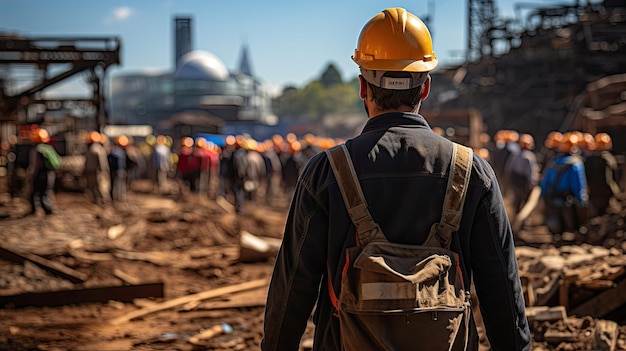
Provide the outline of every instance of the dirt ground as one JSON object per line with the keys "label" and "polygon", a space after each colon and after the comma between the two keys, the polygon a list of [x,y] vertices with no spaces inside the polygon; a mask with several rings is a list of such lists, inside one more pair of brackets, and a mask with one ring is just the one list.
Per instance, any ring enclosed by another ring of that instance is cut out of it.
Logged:
{"label": "dirt ground", "polygon": [[[137,182],[125,203],[102,208],[93,204],[80,192],[61,192],[56,194],[56,212],[48,217],[42,213],[26,217],[27,203],[21,199],[0,201],[0,247],[37,255],[52,262],[57,262],[87,278],[81,283],[73,283],[29,261],[17,263],[0,256],[0,299],[7,303],[0,310],[0,350],[253,350],[257,349],[262,336],[263,307],[268,283],[261,281],[258,287],[230,293],[220,293],[212,298],[192,298],[229,289],[237,290],[244,284],[270,278],[273,260],[262,253],[256,257],[240,249],[241,235],[247,232],[275,243],[281,236],[289,202],[288,198],[277,198],[271,206],[246,204],[244,215],[237,216],[229,202],[176,193],[161,195],[151,194],[146,183]],[[19,306],[10,303],[11,297],[30,292],[52,292],[107,287],[120,287],[163,282],[163,297],[135,297],[126,302],[104,298],[100,301],[76,304],[59,303],[57,295],[40,297],[41,306]],[[591,317],[552,324],[545,322],[532,324],[535,342],[532,350],[592,350],[590,334],[597,321]],[[574,331],[579,334],[577,341],[567,345],[545,342],[544,333],[548,329]],[[535,234],[525,231],[525,240],[540,245],[543,241],[548,242],[539,225],[531,218],[528,225]],[[194,336],[224,323],[232,326],[232,332],[219,334],[209,339],[195,340]],[[626,349],[626,327],[621,325],[617,349]],[[310,325],[304,339],[309,339],[312,329]],[[171,306],[163,307],[165,303],[173,301]]]}

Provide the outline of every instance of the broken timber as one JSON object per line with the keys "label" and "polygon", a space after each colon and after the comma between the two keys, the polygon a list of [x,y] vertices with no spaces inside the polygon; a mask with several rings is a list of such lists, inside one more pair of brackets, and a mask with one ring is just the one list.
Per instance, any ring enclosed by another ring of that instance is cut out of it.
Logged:
{"label": "broken timber", "polygon": [[600,318],[605,316],[609,313],[623,305],[626,304],[626,294],[623,293],[626,291],[626,278],[620,281],[615,288],[609,289],[597,295],[585,302],[570,311],[570,315],[584,316],[588,315],[593,317]]}
{"label": "broken timber", "polygon": [[41,268],[55,275],[66,279],[74,283],[82,283],[87,279],[87,275],[72,269],[57,262],[50,261],[40,256],[29,253],[19,252],[15,250],[0,246],[0,257],[14,262],[21,263],[25,261],[29,261],[35,264]]}
{"label": "broken timber", "polygon": [[146,315],[155,312],[191,302],[203,300],[232,293],[263,287],[268,285],[268,279],[259,279],[243,283],[217,288],[199,293],[180,297],[138,310],[132,312],[113,319],[110,323],[114,325],[118,325]]}
{"label": "broken timber", "polygon": [[106,302],[110,300],[114,300],[122,302],[131,302],[137,298],[155,297],[160,298],[164,296],[163,282],[157,283],[150,283],[135,285],[124,286],[102,287],[44,292],[30,292],[17,295],[5,296],[0,296],[0,306],[10,305],[14,307],[35,306],[57,306],[84,303],[97,302]]}

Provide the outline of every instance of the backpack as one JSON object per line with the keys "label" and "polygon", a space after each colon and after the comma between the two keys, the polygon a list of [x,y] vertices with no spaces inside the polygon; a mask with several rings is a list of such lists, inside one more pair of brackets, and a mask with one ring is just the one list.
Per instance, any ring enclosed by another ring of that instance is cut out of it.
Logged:
{"label": "backpack", "polygon": [[372,218],[346,147],[341,145],[326,151],[343,197],[345,205],[357,231],[357,246],[347,249],[346,263],[343,269],[340,295],[336,297],[329,276],[329,292],[339,318],[343,350],[357,351],[454,350],[466,350],[468,341],[470,314],[469,286],[464,285],[458,254],[450,250],[452,234],[458,230],[472,166],[472,150],[455,143],[442,212],[441,222],[433,224],[425,243],[421,245],[408,245],[389,242],[380,227]]}
{"label": "backpack", "polygon": [[43,156],[44,160],[44,164],[47,170],[54,170],[58,169],[61,165],[62,159],[51,145],[41,143],[36,146],[38,152]]}

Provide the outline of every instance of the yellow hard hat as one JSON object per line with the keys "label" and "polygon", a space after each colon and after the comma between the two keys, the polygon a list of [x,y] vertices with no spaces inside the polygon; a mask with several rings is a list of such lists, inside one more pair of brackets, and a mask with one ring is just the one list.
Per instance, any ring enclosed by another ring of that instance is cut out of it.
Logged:
{"label": "yellow hard hat", "polygon": [[[360,67],[364,77],[367,81],[378,86],[382,83],[382,74],[376,75],[368,71],[384,71],[407,72],[412,73],[410,86],[401,89],[413,88],[423,84],[429,73],[437,67],[438,60],[433,51],[432,39],[428,29],[421,19],[402,8],[387,8],[369,20],[361,31],[352,60]],[[372,78],[376,79],[380,84],[370,81]]]}

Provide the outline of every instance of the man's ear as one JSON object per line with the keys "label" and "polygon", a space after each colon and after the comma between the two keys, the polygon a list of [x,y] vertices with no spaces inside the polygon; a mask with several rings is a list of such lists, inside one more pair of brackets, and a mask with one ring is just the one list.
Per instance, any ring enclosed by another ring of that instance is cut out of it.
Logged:
{"label": "man's ear", "polygon": [[367,96],[367,90],[368,86],[366,81],[365,80],[362,75],[359,75],[359,79],[360,85],[359,95],[361,99],[365,100]]}
{"label": "man's ear", "polygon": [[429,74],[426,80],[423,85],[423,88],[421,94],[421,100],[424,100],[429,96],[430,90],[431,77]]}

